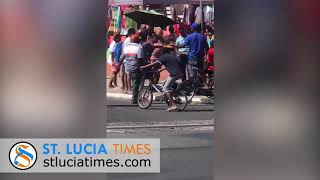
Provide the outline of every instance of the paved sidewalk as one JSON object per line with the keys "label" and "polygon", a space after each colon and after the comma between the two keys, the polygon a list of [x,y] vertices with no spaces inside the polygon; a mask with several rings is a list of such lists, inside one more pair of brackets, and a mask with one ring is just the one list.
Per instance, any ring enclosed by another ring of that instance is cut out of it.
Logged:
{"label": "paved sidewalk", "polygon": [[[110,79],[108,76],[106,83],[107,81],[106,85],[107,87],[106,96],[109,97],[122,99],[131,100],[132,95],[130,94],[124,94],[122,91],[121,86],[122,86],[120,77],[119,76],[117,81],[118,87],[112,88],[110,88],[108,87]],[[199,103],[212,104],[212,100],[207,97],[203,96],[196,96],[192,99],[192,103]],[[154,100],[160,99],[158,97],[158,96],[154,96]],[[160,83],[161,85],[161,82]]]}

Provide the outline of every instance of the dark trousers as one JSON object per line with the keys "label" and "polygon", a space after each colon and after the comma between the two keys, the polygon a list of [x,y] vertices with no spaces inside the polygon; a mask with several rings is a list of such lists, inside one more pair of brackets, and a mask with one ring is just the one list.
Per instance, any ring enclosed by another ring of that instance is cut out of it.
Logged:
{"label": "dark trousers", "polygon": [[182,81],[185,81],[186,79],[186,65],[188,61],[188,55],[184,54],[180,54],[179,56],[180,60],[180,64],[181,68],[183,74]]}
{"label": "dark trousers", "polygon": [[133,103],[137,103],[138,102],[138,98],[139,92],[142,76],[140,71],[136,71],[138,72],[130,73],[130,75],[132,83],[132,101]]}
{"label": "dark trousers", "polygon": [[199,71],[200,74],[202,74],[204,70],[204,57],[194,57],[193,59],[189,59],[189,61],[187,67],[188,79],[190,79],[194,77],[194,75],[195,75],[193,70],[192,67],[197,67]]}

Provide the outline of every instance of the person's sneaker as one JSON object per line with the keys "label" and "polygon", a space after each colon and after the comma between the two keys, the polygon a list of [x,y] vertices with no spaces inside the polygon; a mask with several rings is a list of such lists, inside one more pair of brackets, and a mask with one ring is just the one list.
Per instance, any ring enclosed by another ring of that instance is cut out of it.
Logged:
{"label": "person's sneaker", "polygon": [[167,112],[176,112],[177,111],[177,107],[171,107],[167,109]]}

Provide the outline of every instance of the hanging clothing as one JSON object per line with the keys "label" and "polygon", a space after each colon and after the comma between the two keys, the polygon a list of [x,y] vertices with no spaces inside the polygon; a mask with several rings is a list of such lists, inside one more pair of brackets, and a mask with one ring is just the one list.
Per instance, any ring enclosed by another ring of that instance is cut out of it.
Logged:
{"label": "hanging clothing", "polygon": [[214,9],[212,7],[208,6],[203,7],[203,9],[201,12],[201,8],[200,6],[198,7],[197,8],[195,12],[195,22],[198,24],[202,24],[203,21],[204,23],[204,24],[208,25],[212,25],[214,20]]}
{"label": "hanging clothing", "polygon": [[126,6],[128,5],[121,5],[122,18],[121,21],[121,30],[120,34],[122,35],[126,35],[127,34],[126,23],[126,16],[124,15],[128,7]]}
{"label": "hanging clothing", "polygon": [[120,6],[116,9],[119,9],[117,11],[116,22],[116,26],[117,32],[120,32],[121,31],[122,17],[121,7]]}
{"label": "hanging clothing", "polygon": [[177,17],[176,9],[172,6],[174,5],[171,5],[171,15],[172,15],[171,19],[175,21],[176,21]]}
{"label": "hanging clothing", "polygon": [[[137,28],[137,22],[132,19],[128,17],[126,17],[126,27],[127,29],[132,28]],[[134,9],[130,10],[132,9],[126,9],[125,13],[128,13],[134,11]]]}
{"label": "hanging clothing", "polygon": [[[126,16],[124,14],[126,13],[123,13],[122,16],[122,28],[125,28],[126,26]],[[121,10],[122,12],[126,12],[127,8],[127,6],[125,5],[121,5]]]}
{"label": "hanging clothing", "polygon": [[195,15],[195,23],[200,24],[202,24],[203,11],[202,11],[200,6],[196,8]]}
{"label": "hanging clothing", "polygon": [[212,25],[214,20],[214,8],[212,8],[209,6],[205,6],[203,12],[204,10],[204,21],[206,25]]}
{"label": "hanging clothing", "polygon": [[190,9],[188,4],[184,5],[183,15],[182,22],[187,24],[190,25]]}
{"label": "hanging clothing", "polygon": [[190,9],[189,18],[189,25],[195,22],[195,13],[197,6],[195,5],[190,5],[192,6],[188,9]]}
{"label": "hanging clothing", "polygon": [[186,22],[186,18],[187,20],[186,16],[187,10],[186,5],[184,5],[182,18],[181,21],[182,22]]}
{"label": "hanging clothing", "polygon": [[107,16],[106,25],[108,32],[110,27],[111,26],[112,20],[112,10],[111,6],[109,6],[107,12]]}
{"label": "hanging clothing", "polygon": [[110,30],[112,31],[117,32],[120,32],[121,28],[121,10],[119,6],[113,6],[112,8],[111,6],[112,14],[112,24],[111,22],[110,27],[114,28]]}

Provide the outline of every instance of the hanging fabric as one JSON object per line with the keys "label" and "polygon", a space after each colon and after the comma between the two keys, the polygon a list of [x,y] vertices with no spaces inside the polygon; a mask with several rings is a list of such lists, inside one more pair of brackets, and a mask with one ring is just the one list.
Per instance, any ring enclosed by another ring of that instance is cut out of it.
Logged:
{"label": "hanging fabric", "polygon": [[176,9],[175,9],[173,5],[171,5],[171,19],[175,21],[176,21],[177,17]]}
{"label": "hanging fabric", "polygon": [[189,25],[195,22],[195,13],[197,6],[195,5],[191,5],[189,15]]}
{"label": "hanging fabric", "polygon": [[214,9],[209,6],[206,6],[204,9],[204,17],[205,15],[204,20],[205,24],[211,26],[213,25],[214,17]]}
{"label": "hanging fabric", "polygon": [[121,7],[119,5],[117,9],[116,24],[116,30],[117,28],[116,32],[121,32],[122,17]]}
{"label": "hanging fabric", "polygon": [[203,12],[201,9],[200,5],[199,7],[197,7],[194,14],[195,16],[195,23],[200,24],[202,24]]}
{"label": "hanging fabric", "polygon": [[[126,17],[126,29],[133,28],[137,28],[137,22],[132,19],[128,17]],[[127,13],[131,12],[135,10],[133,6],[128,6],[128,7],[125,12],[126,13]]]}
{"label": "hanging fabric", "polygon": [[184,5],[183,15],[182,22],[187,24],[190,25],[191,24],[190,21],[190,9],[188,4]]}
{"label": "hanging fabric", "polygon": [[110,27],[111,27],[112,19],[112,11],[111,6],[108,6],[107,13],[107,15],[106,26],[108,32]]}

